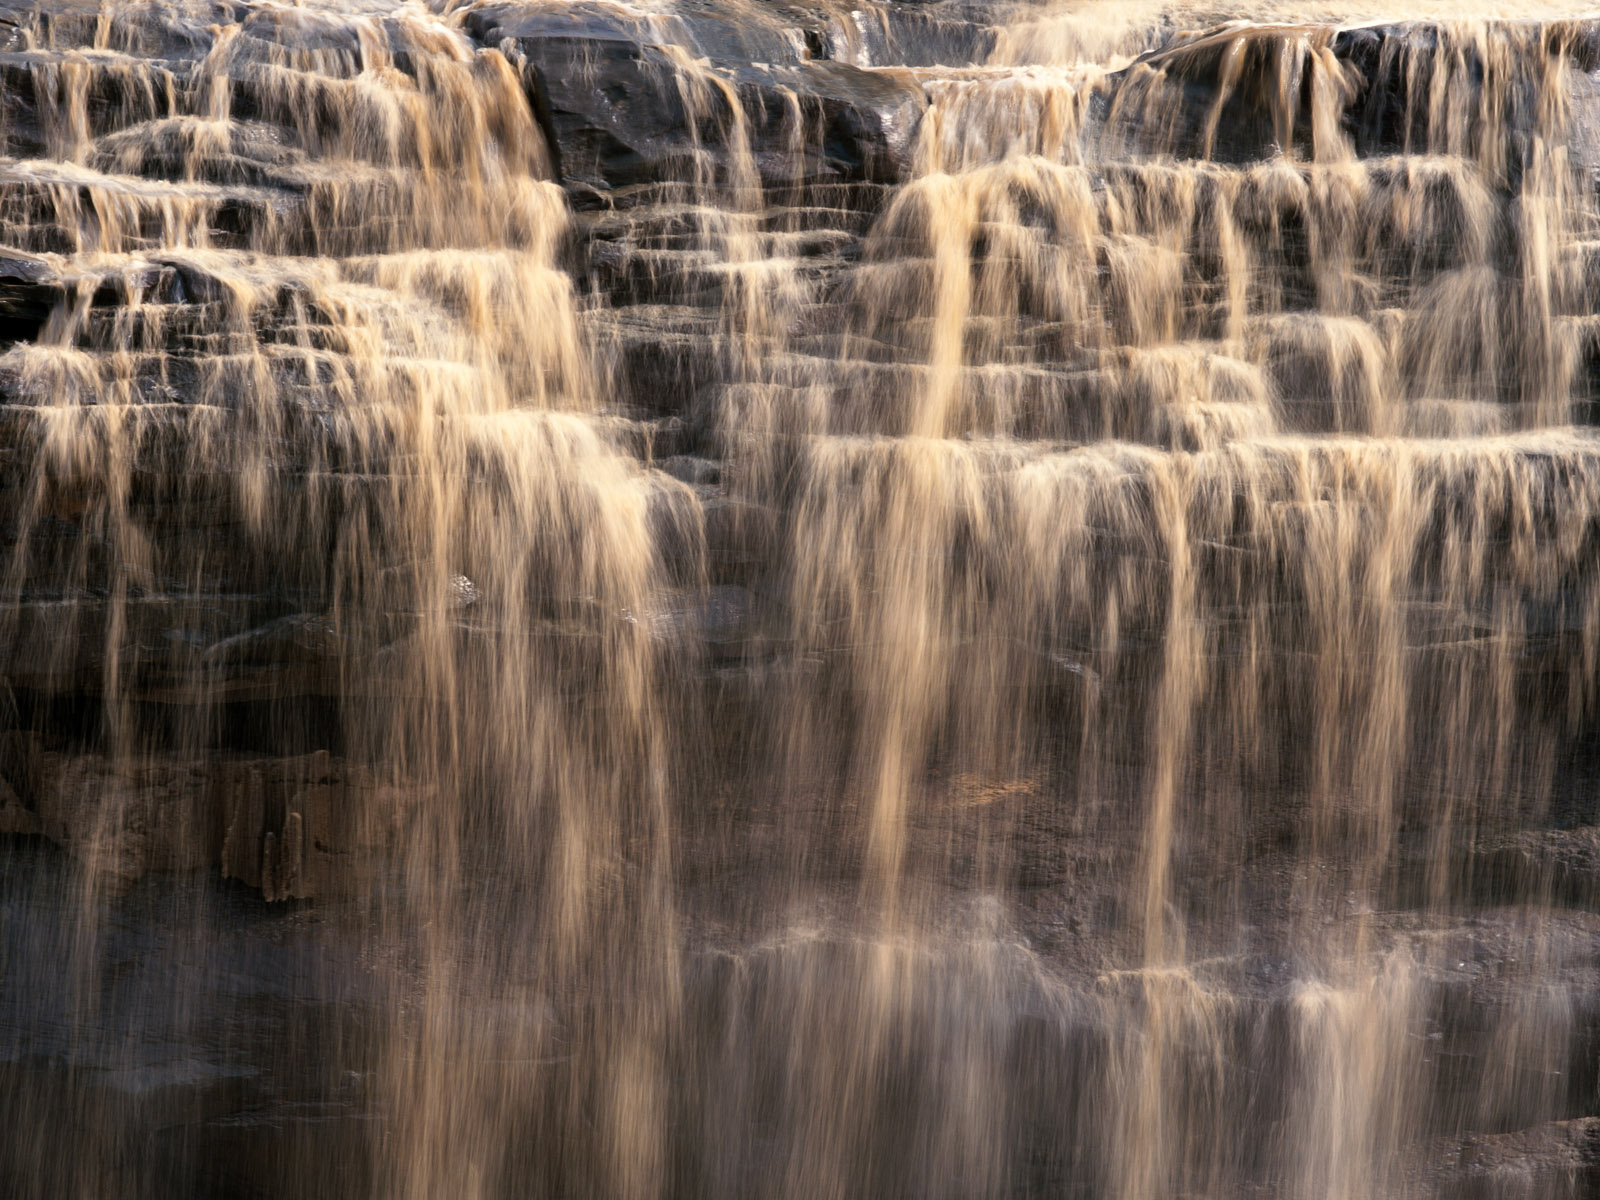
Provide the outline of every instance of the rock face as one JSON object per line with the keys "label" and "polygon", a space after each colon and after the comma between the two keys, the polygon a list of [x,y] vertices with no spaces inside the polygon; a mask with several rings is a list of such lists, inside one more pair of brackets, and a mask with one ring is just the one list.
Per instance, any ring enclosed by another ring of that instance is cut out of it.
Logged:
{"label": "rock face", "polygon": [[766,183],[898,181],[910,172],[914,132],[927,102],[917,81],[907,72],[872,71],[828,57],[832,31],[848,14],[729,4],[686,5],[654,17],[606,4],[546,5],[503,4],[474,7],[466,24],[480,43],[507,48],[527,65],[535,108],[560,151],[563,180],[605,193],[618,188],[694,179],[706,155],[750,154],[754,169]]}
{"label": "rock face", "polygon": [[256,888],[269,900],[341,896],[361,888],[382,855],[389,852],[410,805],[398,789],[379,787],[365,769],[333,760],[325,751],[303,756],[139,763],[131,768],[95,755],[41,752],[33,735],[7,734],[7,784],[0,796],[0,833],[49,839],[83,858],[111,891],[124,891],[150,872],[184,871],[220,865],[222,875]]}
{"label": "rock face", "polygon": [[1095,1196],[1582,1196],[1594,1193],[1600,1054],[1595,669],[1600,642],[1597,253],[1600,39],[1593,21],[1185,25],[1187,8],[1122,19],[971,3],[543,0],[340,7],[45,0],[0,6],[0,1092],[0,1191],[8,1195]]}

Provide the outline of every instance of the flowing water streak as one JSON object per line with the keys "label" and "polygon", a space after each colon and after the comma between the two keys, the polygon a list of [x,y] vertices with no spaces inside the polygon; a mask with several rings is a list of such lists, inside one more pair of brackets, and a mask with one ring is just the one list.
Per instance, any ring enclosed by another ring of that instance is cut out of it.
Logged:
{"label": "flowing water streak", "polygon": [[[621,618],[658,584],[648,513],[658,487],[615,451],[607,425],[594,419],[595,385],[560,253],[568,216],[515,70],[417,7],[369,17],[264,6],[219,32],[200,68],[182,82],[110,44],[35,70],[49,160],[5,163],[8,202],[28,211],[24,232],[74,287],[35,344],[12,349],[4,367],[33,406],[22,432],[35,448],[26,521],[38,528],[59,513],[98,533],[73,560],[47,563],[48,541],[20,539],[7,571],[12,598],[43,577],[58,597],[57,646],[103,631],[104,736],[118,778],[139,773],[150,675],[201,679],[182,710],[204,714],[245,687],[262,634],[235,634],[182,595],[232,576],[246,623],[274,615],[251,593],[267,582],[307,611],[278,619],[276,630],[321,639],[332,676],[310,684],[342,698],[346,755],[380,772],[378,826],[403,825],[398,870],[406,888],[380,891],[371,920],[414,948],[377,1054],[392,1132],[373,1146],[382,1194],[428,1196],[494,1186],[526,1103],[497,1064],[537,1062],[551,1054],[541,1005],[503,991],[508,958],[536,991],[581,988],[586,977],[659,997],[652,1023],[602,1013],[567,1035],[584,1065],[571,1093],[595,1092],[606,1155],[584,1169],[607,1195],[646,1193],[660,1173],[658,1058],[673,984],[658,719],[650,703],[654,657],[639,627]],[[214,542],[151,542],[150,503],[212,505],[240,521]],[[259,127],[230,113],[243,97],[252,117],[291,131],[273,192],[253,188],[235,144]],[[118,790],[102,797],[82,928],[93,935],[99,894],[117,884]],[[298,894],[304,830],[294,815],[259,868],[268,894]],[[467,883],[487,871],[527,877],[527,900],[515,920]],[[92,136],[84,97],[111,77],[130,102],[106,136]],[[132,615],[156,605],[175,612],[182,638],[152,648]],[[40,636],[38,602],[9,605],[7,637]],[[598,931],[622,912],[656,930],[614,945]],[[621,859],[636,841],[654,843],[645,877],[624,876]],[[184,731],[183,747],[204,761],[207,722]],[[475,1027],[494,1006],[509,1016],[487,1041]],[[188,337],[199,354],[180,360],[165,348]],[[137,178],[158,163],[175,183]],[[80,1185],[103,1193],[117,1184],[89,1176]]]}
{"label": "flowing water streak", "polygon": [[[1191,973],[1174,861],[1180,841],[1247,836],[1250,821],[1207,776],[1256,758],[1278,737],[1260,707],[1282,691],[1282,613],[1306,605],[1296,651],[1310,663],[1310,693],[1287,710],[1311,717],[1294,911],[1309,978],[1297,1007],[1306,1077],[1344,1079],[1303,1092],[1283,1152],[1297,1196],[1387,1193],[1412,1130],[1402,1118],[1423,1068],[1398,1050],[1415,1021],[1416,964],[1376,945],[1364,910],[1392,886],[1402,827],[1430,829],[1426,872],[1441,904],[1457,837],[1503,823],[1506,794],[1540,795],[1542,749],[1505,763],[1528,603],[1548,604],[1581,560],[1544,561],[1524,576],[1534,526],[1569,548],[1584,542],[1594,463],[1587,437],[1557,441],[1558,475],[1528,474],[1531,443],[1282,442],[1279,430],[1369,434],[1543,427],[1568,421],[1577,343],[1559,315],[1584,311],[1567,263],[1590,218],[1565,162],[1567,30],[1447,27],[1433,44],[1386,43],[1372,70],[1403,85],[1399,154],[1360,157],[1340,118],[1366,80],[1333,55],[1334,29],[1246,28],[1178,44],[1112,79],[1072,72],[1039,95],[1033,75],[937,80],[923,133],[922,176],[899,193],[869,239],[859,283],[864,358],[885,342],[920,368],[893,371],[888,397],[841,388],[832,423],[851,439],[819,442],[798,468],[820,499],[798,509],[793,610],[859,632],[848,684],[862,727],[868,866],[904,904],[909,764],[928,761],[946,696],[951,727],[995,732],[996,688],[955,656],[978,620],[1015,632],[1030,628],[1000,581],[1023,573],[995,485],[950,435],[1125,436],[1172,445],[1135,468],[1143,508],[1122,537],[1152,539],[1163,568],[1138,599],[1166,609],[1148,724],[1140,882],[1129,903],[1146,967],[1114,1005],[1113,1025],[1135,1019],[1110,1081],[1122,1113],[1107,1148],[1112,1191],[1129,1198],[1224,1188],[1239,1166],[1219,1151],[1226,1131],[1206,1128],[1200,1099],[1224,1073],[1222,999]],[[1425,652],[1408,611],[1419,604],[1487,623],[1488,636],[1469,649]],[[1261,113],[1262,166],[1231,166],[1217,138],[1230,104]],[[1430,737],[1407,726],[1423,688],[1452,732],[1453,764],[1407,761]],[[1029,428],[1004,385],[1053,384],[1035,404],[1061,425]],[[1238,549],[1263,536],[1249,573],[1218,567],[1212,547]],[[1084,363],[1082,392],[1040,371],[1064,352]],[[975,551],[1003,562],[978,591],[957,563]],[[1592,656],[1593,584],[1579,584],[1583,660]],[[883,1030],[869,1023],[845,1043],[870,1064]],[[1189,79],[1213,84],[1203,121],[1181,91]],[[1350,903],[1359,914],[1330,937],[1321,916]],[[1241,727],[1235,735],[1205,699],[1221,690]],[[1242,622],[1253,647],[1244,672],[1228,626]],[[1193,765],[1198,713],[1209,712],[1204,765]],[[1188,1055],[1197,1043],[1217,1056],[1196,1079]],[[891,997],[904,982],[890,974],[862,987]],[[950,760],[987,757],[959,737]],[[1485,535],[1510,517],[1510,544]],[[1086,131],[1096,90],[1110,97]],[[1000,722],[1000,745],[1027,742]],[[1017,335],[1038,330],[1036,360]],[[1538,499],[1559,478],[1554,511]],[[899,436],[862,443],[857,429]],[[1517,582],[1492,580],[1505,559]]]}

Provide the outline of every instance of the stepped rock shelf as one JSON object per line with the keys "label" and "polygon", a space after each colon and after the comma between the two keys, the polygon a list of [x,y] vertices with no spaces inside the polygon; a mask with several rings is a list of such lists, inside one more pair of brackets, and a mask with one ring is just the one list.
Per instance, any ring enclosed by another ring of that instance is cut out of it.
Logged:
{"label": "stepped rock shelf", "polygon": [[1527,5],[1397,16],[1350,5],[842,0],[165,1],[0,3],[0,1195],[23,1197],[971,1197],[1576,1200],[1600,1190],[1600,17]]}

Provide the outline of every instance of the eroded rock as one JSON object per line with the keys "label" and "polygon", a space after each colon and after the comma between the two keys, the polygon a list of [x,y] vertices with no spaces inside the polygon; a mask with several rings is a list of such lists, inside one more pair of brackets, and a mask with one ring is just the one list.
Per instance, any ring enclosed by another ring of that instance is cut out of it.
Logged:
{"label": "eroded rock", "polygon": [[402,787],[381,782],[371,770],[323,752],[289,757],[160,758],[120,763],[104,756],[43,751],[29,734],[0,734],[0,833],[43,837],[65,848],[102,887],[121,893],[149,873],[214,868],[259,890],[269,900],[340,896],[358,890],[390,845],[414,798]]}

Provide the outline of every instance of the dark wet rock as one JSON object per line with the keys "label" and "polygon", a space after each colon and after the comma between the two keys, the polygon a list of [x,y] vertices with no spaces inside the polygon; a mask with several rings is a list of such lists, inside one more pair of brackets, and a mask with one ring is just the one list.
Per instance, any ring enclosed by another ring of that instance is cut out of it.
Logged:
{"label": "dark wet rock", "polygon": [[648,422],[646,427],[648,442],[644,461],[653,462],[680,457],[692,449],[695,439],[694,431],[681,415],[673,415]]}
{"label": "dark wet rock", "polygon": [[[599,5],[488,5],[472,10],[468,25],[485,45],[513,45],[535,77],[536,103],[547,106],[567,182],[608,191],[665,179],[692,180],[699,156],[710,150],[726,173],[742,127],[764,177],[786,183],[798,174],[817,181],[902,179],[908,167],[913,133],[927,101],[910,75],[866,71],[844,62],[811,60],[806,42],[821,37],[822,24],[790,24],[765,7],[728,4],[687,5],[657,19],[625,17]],[[709,60],[704,73],[664,47],[674,37],[683,38],[691,53]],[[803,147],[799,161],[790,151]]]}
{"label": "dark wet rock", "polygon": [[[1418,20],[1307,30],[1309,40],[1282,59],[1278,28],[1235,25],[1178,36],[1109,78],[1099,112],[1115,106],[1122,126],[1137,136],[1141,126],[1152,147],[1170,147],[1183,156],[1240,164],[1292,153],[1305,160],[1313,155],[1313,94],[1320,87],[1332,98],[1338,129],[1363,157],[1411,152],[1428,143],[1428,105],[1415,100],[1441,85],[1435,74],[1445,62],[1458,76],[1480,81],[1504,69],[1492,45],[1500,38],[1517,37],[1554,60],[1564,54],[1575,69],[1566,83],[1577,121],[1576,161],[1589,165],[1600,151],[1595,129],[1596,24],[1591,19],[1541,24],[1506,22],[1488,42],[1478,42],[1471,30]],[[1533,90],[1511,90],[1510,110],[1487,122],[1483,113],[1470,115],[1473,142],[1505,137],[1511,150],[1510,181],[1515,182],[1537,106]],[[1299,56],[1314,43],[1326,44],[1330,66]]]}
{"label": "dark wet rock", "polygon": [[[87,896],[78,866],[40,844],[0,838],[0,951],[7,966],[0,991],[0,1118],[7,1132],[0,1156],[0,1193],[21,1200],[114,1192],[131,1200],[154,1200],[171,1194],[312,1199],[350,1188],[359,1171],[306,1172],[304,1155],[325,1162],[357,1149],[370,1122],[362,1073],[323,1067],[355,1047],[382,994],[347,931],[317,920],[301,906],[267,905],[240,885],[201,875],[159,875],[103,899],[108,917],[90,946],[76,940]],[[198,946],[196,913],[214,935]],[[64,1142],[76,1147],[71,1155],[48,1149]]]}
{"label": "dark wet rock", "polygon": [[[44,765],[39,738],[35,734],[12,728],[0,734],[0,794],[0,809],[7,808],[36,811],[44,784]],[[7,704],[13,711],[8,718],[15,721],[14,704]]]}
{"label": "dark wet rock", "polygon": [[1434,1153],[1438,1194],[1466,1200],[1582,1200],[1600,1191],[1600,1116],[1543,1124],[1513,1132],[1471,1135],[1454,1144],[1440,1143]]}
{"label": "dark wet rock", "polygon": [[378,779],[370,769],[319,752],[302,757],[220,763],[213,782],[221,836],[213,851],[224,875],[260,889],[268,901],[348,894],[359,889],[397,837],[415,795]]}
{"label": "dark wet rock", "polygon": [[705,539],[710,566],[719,578],[737,579],[758,570],[771,559],[779,534],[779,515],[763,506],[732,498],[718,498],[705,504]]}
{"label": "dark wet rock", "polygon": [[656,467],[676,479],[692,485],[715,486],[720,478],[720,464],[712,459],[683,455],[661,459],[656,463]]}
{"label": "dark wet rock", "polygon": [[[1445,39],[1455,49],[1452,69],[1481,79],[1503,68],[1495,60],[1496,51],[1457,30],[1426,22],[1394,22],[1340,30],[1331,43],[1334,56],[1349,69],[1350,94],[1344,120],[1362,154],[1392,153],[1426,138],[1426,114],[1405,100],[1408,95],[1424,95],[1435,85],[1441,59],[1435,52]],[[1573,68],[1567,83],[1579,136],[1574,140],[1575,161],[1586,166],[1595,162],[1594,74],[1600,67],[1600,27],[1591,18],[1509,27],[1554,60],[1563,55]],[[1528,120],[1536,101],[1532,92],[1512,95],[1513,112],[1500,115],[1513,126]],[[1475,131],[1480,136],[1501,136],[1507,131],[1485,127]]]}
{"label": "dark wet rock", "polygon": [[121,893],[150,873],[211,868],[261,891],[268,900],[346,895],[359,888],[398,834],[413,798],[406,789],[382,782],[369,769],[322,752],[273,758],[163,759],[120,764],[100,756],[43,751],[24,733],[0,734],[0,834],[41,837],[63,848],[105,887]]}
{"label": "dark wet rock", "polygon": [[714,316],[688,307],[676,313],[644,308],[608,313],[602,338],[611,342],[614,356],[611,374],[618,403],[643,411],[677,416],[684,407],[685,397],[691,397],[721,377],[721,367],[714,337]]}
{"label": "dark wet rock", "polygon": [[654,597],[642,619],[652,636],[673,647],[697,655],[703,653],[715,662],[739,660],[768,652],[772,644],[772,605],[743,587],[722,585]]}
{"label": "dark wet rock", "polygon": [[1600,902],[1600,826],[1565,829],[1530,829],[1490,839],[1474,851],[1471,867],[1476,893],[1491,899],[1508,900],[1517,896],[1543,896],[1558,904],[1590,909]]}
{"label": "dark wet rock", "polygon": [[[216,20],[232,15],[226,0],[178,0],[170,4],[135,2],[120,7],[112,38],[112,49],[147,59],[189,58],[202,56],[214,41]],[[51,49],[71,49],[97,44],[105,12],[94,0],[6,0],[0,7],[0,29],[31,29],[36,44]]]}
{"label": "dark wet rock", "polygon": [[814,56],[840,59],[861,65],[902,64],[909,66],[955,65],[986,62],[996,43],[995,8],[983,0],[895,0],[872,6],[852,6],[847,10],[833,9],[827,39]]}
{"label": "dark wet rock", "polygon": [[65,298],[65,287],[52,266],[45,259],[15,251],[0,252],[0,347],[9,342],[35,340],[51,313]]}
{"label": "dark wet rock", "polygon": [[[897,182],[909,176],[917,126],[926,108],[926,97],[910,73],[879,70],[870,72],[837,62],[803,62],[740,73],[740,90],[749,111],[756,113],[761,134],[758,155],[764,177],[780,183],[799,177],[811,182]],[[788,129],[797,108],[799,127],[797,133]],[[777,161],[761,162],[762,155],[770,155]],[[798,157],[792,151],[796,144],[802,148]]]}
{"label": "dark wet rock", "polygon": [[337,660],[345,650],[345,643],[333,619],[319,614],[293,614],[279,619],[266,625],[218,642],[206,651],[206,661],[221,667],[237,663],[285,662],[304,663],[322,663]]}
{"label": "dark wet rock", "polygon": [[124,890],[149,871],[190,870],[207,864],[211,799],[207,767],[197,762],[152,762],[120,766],[96,755],[35,754],[33,791],[26,804],[10,787],[0,799],[0,832],[44,837],[67,849],[93,870],[106,888]]}

